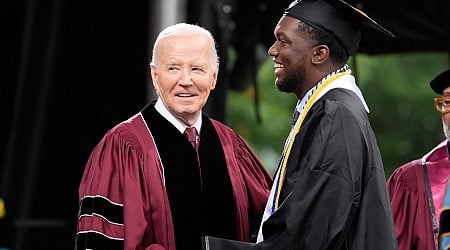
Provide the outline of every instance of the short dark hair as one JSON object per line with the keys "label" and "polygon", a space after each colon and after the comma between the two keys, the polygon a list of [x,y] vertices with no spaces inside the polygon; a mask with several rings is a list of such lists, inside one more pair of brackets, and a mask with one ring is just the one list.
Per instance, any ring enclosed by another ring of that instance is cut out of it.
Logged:
{"label": "short dark hair", "polygon": [[330,60],[335,63],[339,64],[346,63],[349,57],[348,53],[346,51],[336,36],[333,36],[331,31],[327,32],[317,28],[304,22],[300,21],[298,27],[300,31],[307,35],[310,40],[313,41],[318,45],[322,44],[328,46],[330,50]]}

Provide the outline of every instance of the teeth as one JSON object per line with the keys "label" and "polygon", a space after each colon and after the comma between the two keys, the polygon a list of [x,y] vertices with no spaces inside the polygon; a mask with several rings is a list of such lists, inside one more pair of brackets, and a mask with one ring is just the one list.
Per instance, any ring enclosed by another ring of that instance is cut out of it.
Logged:
{"label": "teeth", "polygon": [[274,63],[274,67],[277,68],[282,68],[283,67],[282,64],[276,63]]}
{"label": "teeth", "polygon": [[183,97],[188,97],[193,96],[191,94],[183,93],[182,94],[178,94],[178,96]]}

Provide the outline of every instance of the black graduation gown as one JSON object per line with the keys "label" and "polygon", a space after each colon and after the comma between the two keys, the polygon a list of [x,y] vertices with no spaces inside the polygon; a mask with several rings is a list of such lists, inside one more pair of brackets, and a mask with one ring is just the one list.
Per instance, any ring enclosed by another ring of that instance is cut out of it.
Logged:
{"label": "black graduation gown", "polygon": [[280,207],[263,225],[264,241],[252,246],[235,242],[234,244],[210,238],[208,243],[211,250],[226,249],[289,249],[294,250],[343,249],[380,250],[397,249],[394,227],[386,185],[384,170],[379,150],[364,107],[356,94],[348,90],[338,88],[331,90],[318,100],[310,109],[294,142],[287,164],[286,175],[280,197]]}

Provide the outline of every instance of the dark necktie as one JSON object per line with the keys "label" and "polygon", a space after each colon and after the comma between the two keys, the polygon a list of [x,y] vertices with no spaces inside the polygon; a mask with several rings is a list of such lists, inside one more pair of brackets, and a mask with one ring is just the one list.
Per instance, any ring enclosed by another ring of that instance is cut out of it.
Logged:
{"label": "dark necktie", "polygon": [[195,127],[189,127],[187,128],[186,128],[183,134],[185,134],[184,135],[192,145],[194,148],[195,149],[199,168],[200,180],[202,186],[202,177],[200,164],[200,160],[198,152],[197,136],[197,132]]}
{"label": "dark necktie", "polygon": [[197,144],[196,139],[197,133],[195,127],[189,127],[188,129],[187,127],[183,134],[191,143],[194,148],[197,149]]}

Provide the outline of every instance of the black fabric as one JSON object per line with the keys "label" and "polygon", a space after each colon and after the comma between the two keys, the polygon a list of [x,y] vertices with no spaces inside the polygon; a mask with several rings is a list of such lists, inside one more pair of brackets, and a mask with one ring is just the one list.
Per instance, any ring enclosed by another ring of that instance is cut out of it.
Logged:
{"label": "black fabric", "polygon": [[202,172],[203,192],[205,201],[204,206],[204,215],[207,221],[206,228],[203,235],[208,235],[231,239],[237,239],[236,208],[232,189],[231,180],[227,168],[224,153],[218,136],[210,120],[204,114],[203,119],[203,123],[200,135],[199,154]]}
{"label": "black fabric", "polygon": [[211,250],[255,249],[274,250],[312,250],[321,249],[362,250],[397,249],[397,245],[381,156],[365,110],[359,98],[352,91],[341,89],[332,89],[314,104],[309,111],[298,134],[295,139],[291,153],[288,159],[286,175],[280,197],[281,205],[268,219],[263,225],[264,240],[251,248],[246,243],[225,245],[217,241],[219,247]]}
{"label": "black fabric", "polygon": [[[88,249],[99,250],[120,250],[124,249],[124,244],[123,240],[118,240],[109,238],[101,234],[92,232],[87,232],[85,233],[81,233],[77,234],[76,239],[76,241],[75,250],[84,250]],[[88,238],[89,240],[86,239]]]}
{"label": "black fabric", "polygon": [[78,217],[83,216],[92,216],[94,213],[104,218],[113,223],[123,224],[123,206],[112,203],[106,199],[102,197],[85,197],[81,200],[80,204]]}
{"label": "black fabric", "polygon": [[444,233],[445,234],[450,234],[450,209],[443,209],[440,216],[439,237],[442,237]]}
{"label": "black fabric", "polygon": [[382,160],[364,108],[354,93],[341,89],[334,89],[329,92],[311,108],[294,143],[288,162],[285,182],[280,197],[282,205],[263,226],[265,240],[261,245],[264,249],[276,245],[281,249],[396,249],[392,217],[390,211]]}
{"label": "black fabric", "polygon": [[[387,192],[382,160],[366,114],[361,102],[354,93],[341,89],[336,89],[329,92],[311,108],[302,126],[300,133],[296,136],[287,167],[286,177],[280,197],[281,206],[264,225],[263,230],[266,241],[260,244],[268,249],[276,243],[281,249],[395,249],[395,238],[392,219],[390,212]],[[333,211],[328,207],[333,205]]]}
{"label": "black fabric", "polygon": [[226,167],[224,154],[217,134],[208,118],[204,115],[202,128],[200,133],[199,154],[201,165],[201,179],[200,175],[199,166],[195,150],[187,139],[169,122],[158,113],[153,105],[148,105],[142,112],[157,146],[164,168],[165,180],[173,221],[177,250],[187,249],[185,250],[200,249],[200,236],[208,234],[230,239],[236,239],[237,233],[235,204],[230,180]]}

